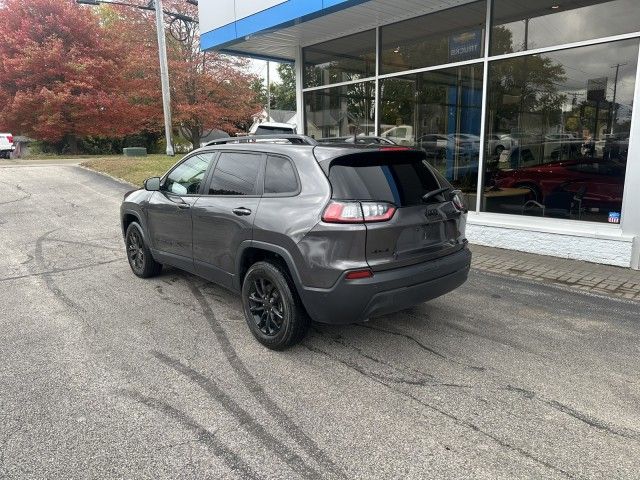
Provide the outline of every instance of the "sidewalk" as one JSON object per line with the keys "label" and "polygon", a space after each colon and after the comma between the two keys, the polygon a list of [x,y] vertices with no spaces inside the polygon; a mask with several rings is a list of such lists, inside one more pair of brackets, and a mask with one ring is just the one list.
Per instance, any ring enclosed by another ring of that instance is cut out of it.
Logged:
{"label": "sidewalk", "polygon": [[553,284],[602,295],[617,297],[640,302],[640,271],[573,260],[538,255],[476,245],[471,245],[473,256],[472,267],[479,270],[526,279],[548,284]]}

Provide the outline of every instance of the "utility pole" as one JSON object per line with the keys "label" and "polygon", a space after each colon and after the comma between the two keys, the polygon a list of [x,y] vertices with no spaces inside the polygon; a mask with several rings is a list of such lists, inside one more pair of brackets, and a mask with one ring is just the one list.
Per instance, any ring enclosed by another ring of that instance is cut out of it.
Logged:
{"label": "utility pole", "polygon": [[[164,24],[164,13],[176,20],[187,22],[198,23],[192,18],[182,14],[163,10],[161,0],[151,0],[149,4],[145,5],[137,5],[124,2],[117,0],[75,0],[77,4],[91,5],[96,6],[101,4],[125,6],[148,11],[155,11],[160,64],[161,81],[163,105],[166,142],[166,155],[175,156],[173,145],[169,79]],[[197,0],[187,0],[189,4],[197,5]]]}
{"label": "utility pole", "polygon": [[168,65],[165,36],[163,10],[161,0],[154,0],[155,7],[156,23],[159,53],[162,94],[165,127],[166,147],[166,154],[173,157],[175,154],[173,146],[172,127],[170,92]]}
{"label": "utility pole", "polygon": [[621,64],[619,63],[611,67],[616,69],[614,84],[614,89],[612,107],[612,120],[610,128],[610,134],[614,134],[614,127],[617,120],[617,106],[616,102],[617,98],[617,87],[620,67],[627,65],[629,63],[623,63]]}

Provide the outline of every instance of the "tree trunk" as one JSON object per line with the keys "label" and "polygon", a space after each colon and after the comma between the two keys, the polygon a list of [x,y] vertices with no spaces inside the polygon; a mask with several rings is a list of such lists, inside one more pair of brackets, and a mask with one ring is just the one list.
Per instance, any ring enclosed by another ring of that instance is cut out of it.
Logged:
{"label": "tree trunk", "polygon": [[79,153],[78,144],[78,139],[76,135],[74,134],[67,134],[65,137],[65,143],[69,154],[74,155],[78,154]]}
{"label": "tree trunk", "polygon": [[201,134],[200,128],[198,127],[190,127],[192,128],[188,128],[189,135],[189,139],[192,144],[194,149],[200,148]]}

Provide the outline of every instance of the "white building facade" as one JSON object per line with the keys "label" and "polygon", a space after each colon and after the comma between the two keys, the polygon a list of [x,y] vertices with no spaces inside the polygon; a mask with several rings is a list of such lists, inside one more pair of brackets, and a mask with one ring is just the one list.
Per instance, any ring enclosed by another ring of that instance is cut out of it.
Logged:
{"label": "white building facade", "polygon": [[640,7],[637,0],[481,0],[199,0],[202,49],[296,64],[298,125],[315,138],[355,134],[384,136],[398,143],[423,149],[434,166],[465,194],[469,209],[468,236],[472,243],[639,269],[640,257],[640,85],[637,81],[640,49]]}

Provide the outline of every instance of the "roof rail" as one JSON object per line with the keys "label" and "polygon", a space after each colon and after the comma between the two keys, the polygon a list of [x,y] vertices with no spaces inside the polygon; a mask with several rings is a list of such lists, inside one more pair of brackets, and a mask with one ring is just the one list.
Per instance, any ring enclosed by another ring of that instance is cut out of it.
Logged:
{"label": "roof rail", "polygon": [[304,135],[296,134],[274,134],[272,135],[257,135],[238,137],[234,137],[219,139],[208,142],[205,146],[221,145],[225,144],[244,143],[276,143],[286,141],[294,145],[309,145],[314,146],[318,144],[313,138]]}

